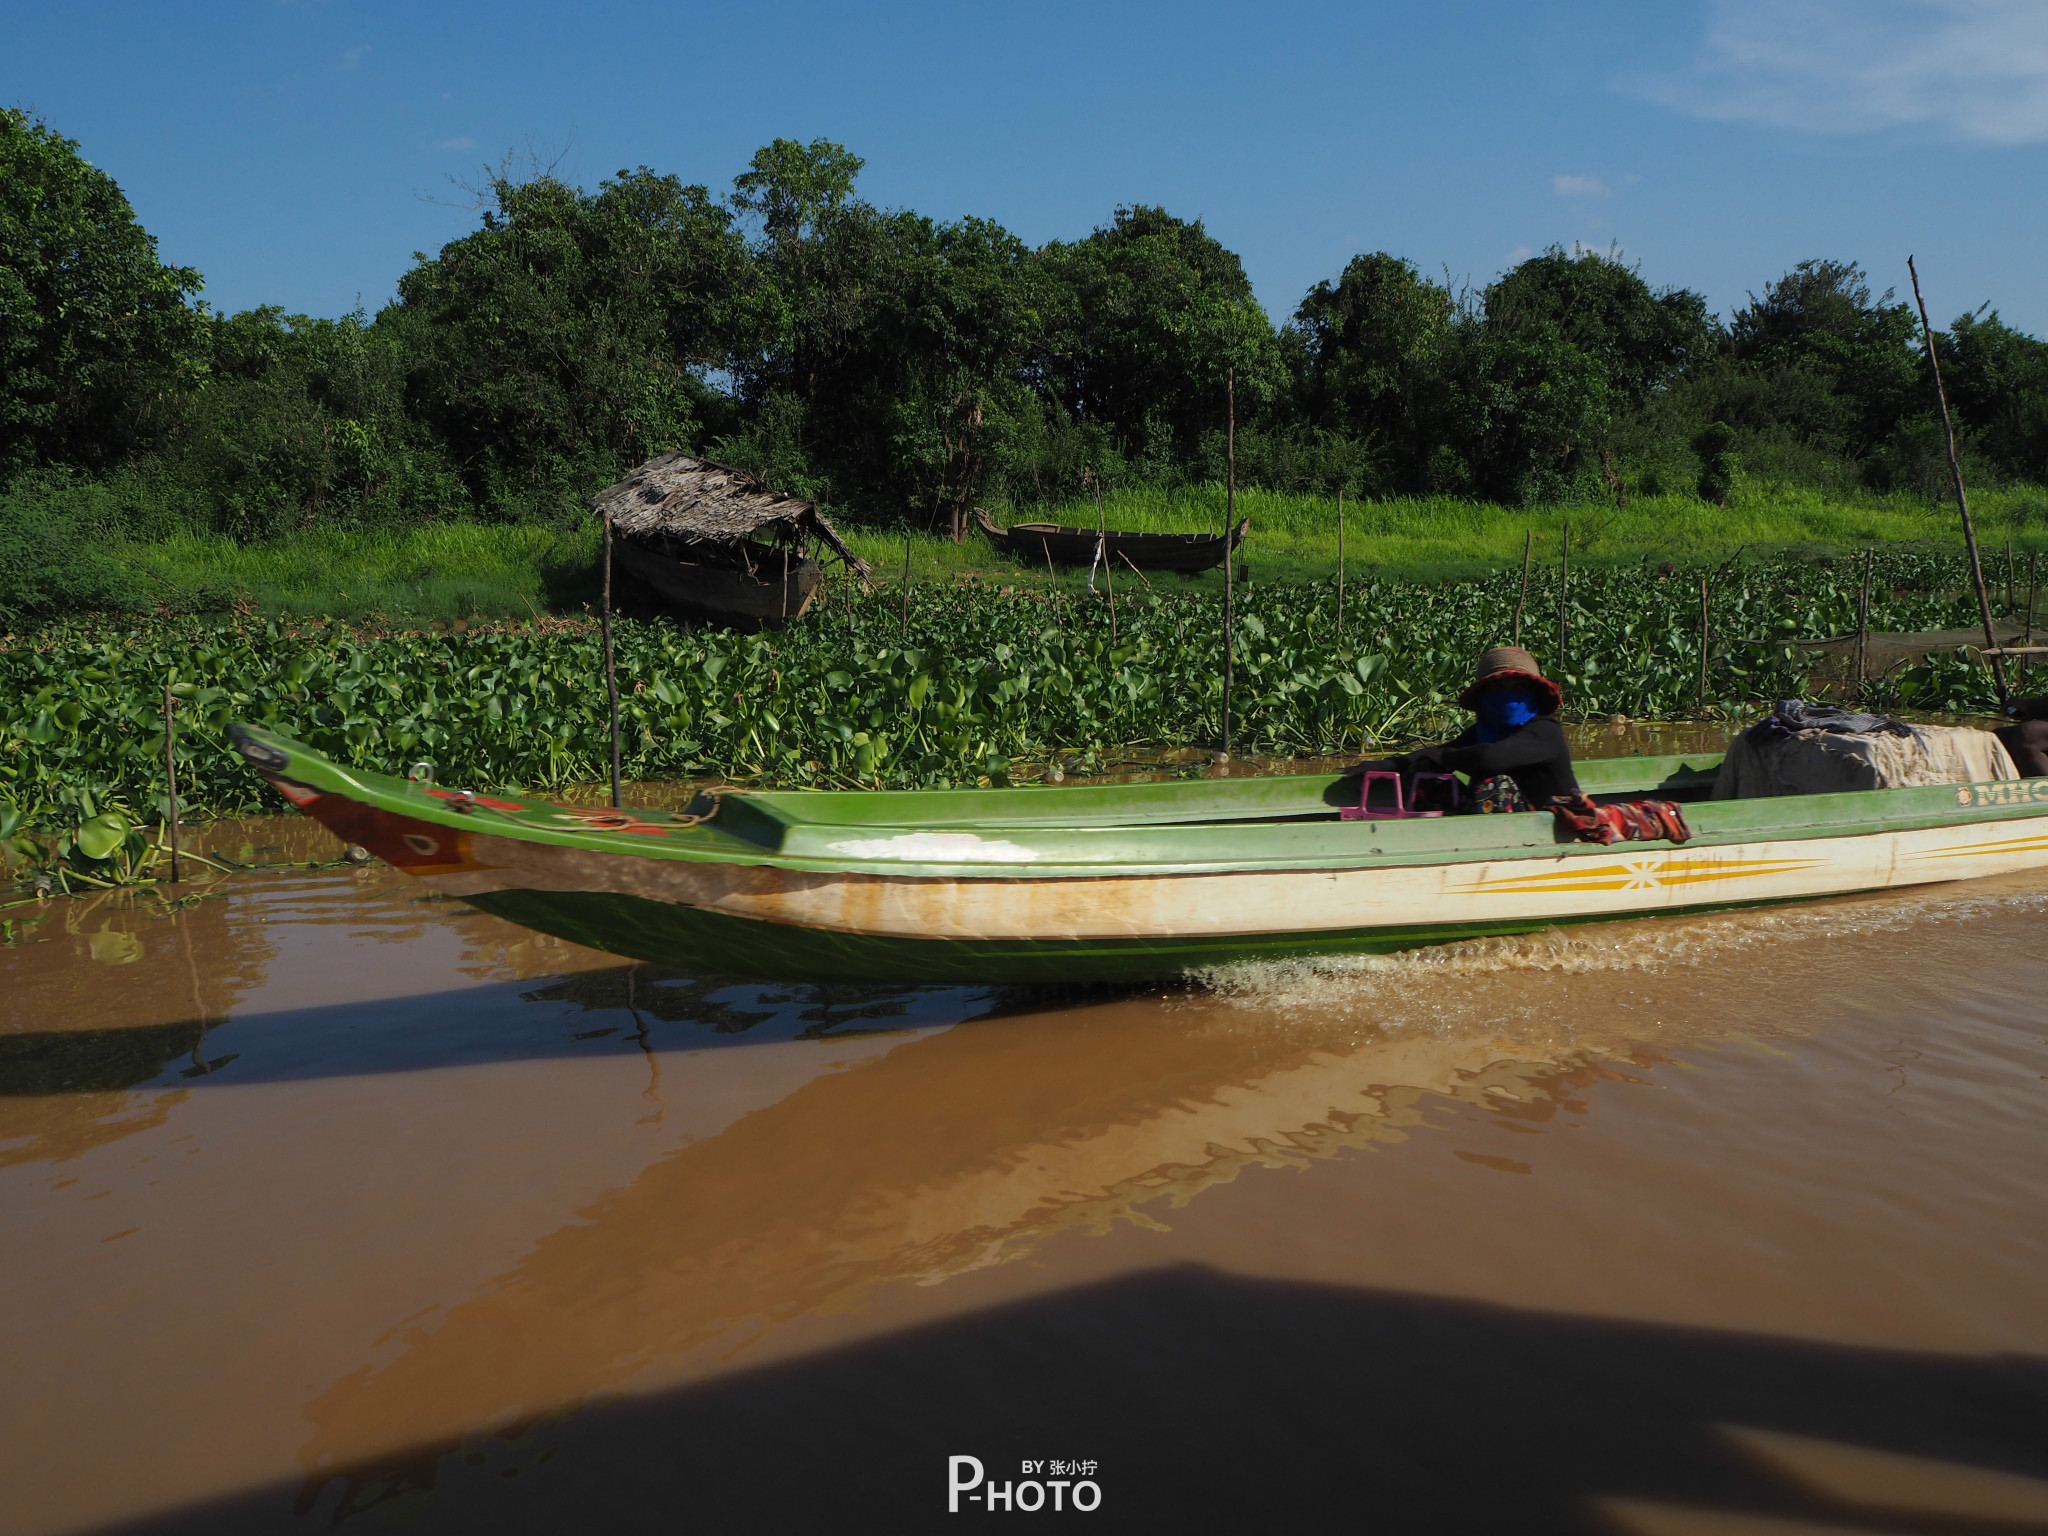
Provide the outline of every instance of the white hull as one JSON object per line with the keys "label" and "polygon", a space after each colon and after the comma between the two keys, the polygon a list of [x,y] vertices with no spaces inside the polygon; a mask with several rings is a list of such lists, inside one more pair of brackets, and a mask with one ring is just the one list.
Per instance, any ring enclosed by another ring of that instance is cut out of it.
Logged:
{"label": "white hull", "polygon": [[465,868],[424,878],[456,898],[504,890],[613,892],[754,921],[851,934],[912,939],[1036,940],[1167,939],[1559,922],[1650,915],[1706,906],[1789,901],[2012,873],[2048,865],[2048,815],[1989,822],[1703,847],[1562,847],[1556,855],[1356,868],[1072,877],[1047,871],[948,877],[634,859],[483,834],[468,837]]}

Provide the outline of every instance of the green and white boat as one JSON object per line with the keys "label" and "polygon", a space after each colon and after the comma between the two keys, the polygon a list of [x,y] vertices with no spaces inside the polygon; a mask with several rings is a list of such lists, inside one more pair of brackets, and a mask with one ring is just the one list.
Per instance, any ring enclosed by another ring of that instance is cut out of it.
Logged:
{"label": "green and white boat", "polygon": [[1595,797],[1652,796],[1686,802],[1691,842],[1563,843],[1548,813],[1341,821],[1357,785],[1325,774],[1114,785],[885,792],[732,791],[702,796],[684,813],[577,807],[466,792],[342,767],[299,744],[255,728],[234,728],[241,754],[302,811],[439,891],[520,925],[635,959],[744,976],[830,980],[1029,982],[1147,980],[1237,961],[1390,950],[1558,925],[1819,898],[2048,866],[2048,778],[1724,801],[1709,800],[1718,754],[1583,760],[1574,767]]}

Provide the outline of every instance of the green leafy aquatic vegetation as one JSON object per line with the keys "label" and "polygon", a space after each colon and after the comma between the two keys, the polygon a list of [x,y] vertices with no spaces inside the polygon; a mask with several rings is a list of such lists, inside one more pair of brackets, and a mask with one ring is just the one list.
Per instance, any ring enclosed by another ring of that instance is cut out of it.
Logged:
{"label": "green leafy aquatic vegetation", "polygon": [[[905,787],[1033,779],[1051,765],[1093,767],[1121,753],[1219,743],[1222,705],[1221,602],[1212,594],[1125,582],[1115,602],[960,584],[913,588],[907,612],[900,591],[837,586],[800,626],[761,637],[621,620],[615,627],[625,774],[638,780],[712,775],[782,785]],[[166,803],[162,701],[166,685],[177,699],[180,800],[187,813],[232,814],[271,803],[224,737],[230,720],[259,722],[353,765],[392,773],[427,758],[444,783],[549,789],[604,777],[609,741],[597,626],[574,620],[456,632],[361,633],[336,624],[181,619],[118,629],[67,623],[0,642],[0,831],[61,831],[88,860],[115,835],[109,812],[131,824],[158,819]],[[1278,755],[1350,751],[1450,728],[1475,651],[1508,638],[1520,579],[1514,574],[1454,583],[1357,582],[1346,591],[1340,634],[1334,585],[1249,587],[1238,592],[1232,706],[1234,751]],[[1566,662],[1556,667],[1557,573],[1538,573],[1529,593],[1523,639],[1565,681],[1569,713],[1657,718],[1697,709],[1699,571],[1661,573],[1646,567],[1575,573],[1568,588]],[[1859,571],[1854,565],[1773,560],[1713,571],[1710,708],[1801,692],[1808,662],[1794,642],[1853,629]],[[1880,631],[1967,625],[1974,612],[1956,558],[1906,551],[1879,555],[1871,621]],[[1985,709],[1991,700],[1981,666],[1947,655],[1876,683],[1871,700],[1928,709]]]}

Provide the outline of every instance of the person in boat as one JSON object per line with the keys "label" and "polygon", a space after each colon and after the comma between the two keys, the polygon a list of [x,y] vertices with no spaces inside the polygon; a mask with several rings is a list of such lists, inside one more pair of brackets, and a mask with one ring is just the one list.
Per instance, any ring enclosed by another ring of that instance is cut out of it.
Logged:
{"label": "person in boat", "polygon": [[1532,654],[1518,647],[1495,647],[1483,653],[1476,664],[1474,682],[1458,695],[1457,704],[1474,712],[1474,724],[1452,741],[1424,747],[1383,761],[1359,764],[1352,773],[1388,766],[1405,773],[1450,771],[1467,775],[1475,788],[1488,779],[1503,775],[1514,782],[1523,809],[1546,809],[1563,797],[1574,804],[1583,799],[1571,763],[1569,746],[1556,715],[1561,703],[1561,688],[1543,675]]}
{"label": "person in boat", "polygon": [[2011,708],[2012,722],[1997,729],[1995,733],[2010,755],[2019,774],[2024,778],[2048,776],[2048,695],[2016,702]]}

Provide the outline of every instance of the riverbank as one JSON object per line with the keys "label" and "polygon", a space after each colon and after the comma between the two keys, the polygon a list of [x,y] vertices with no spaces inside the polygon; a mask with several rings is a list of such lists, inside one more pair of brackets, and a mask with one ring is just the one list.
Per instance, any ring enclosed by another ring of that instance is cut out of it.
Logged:
{"label": "riverbank", "polygon": [[[421,622],[578,612],[597,603],[597,529],[451,523],[371,532],[316,530],[285,540],[244,543],[223,536],[179,535],[159,542],[111,545],[107,551],[144,607],[159,603],[190,612],[239,608],[263,615]],[[1344,513],[1347,574],[1415,581],[1468,579],[1520,568],[1527,535],[1539,567],[1555,566],[1569,527],[1572,559],[1584,566],[1717,562],[1739,553],[1837,555],[1875,545],[1956,551],[1961,540],[1952,506],[1916,496],[1864,494],[1851,499],[1794,486],[1748,484],[1723,508],[1686,496],[1632,497],[1624,510],[1602,502],[1522,509],[1443,498],[1353,502]],[[940,534],[848,527],[847,540],[886,583],[901,583],[907,559],[912,583],[973,578],[1035,590],[1085,587],[1087,576],[1011,560],[973,531],[961,545]],[[1240,563],[1255,582],[1314,582],[1334,578],[1339,565],[1336,501],[1247,489],[1237,497],[1238,515],[1252,521]],[[1224,522],[1226,495],[1220,486],[1123,489],[1094,502],[1002,510],[997,522],[1044,520],[1145,532],[1214,532]],[[1979,536],[1998,585],[2008,543],[2022,584],[2027,558],[2048,548],[2048,490],[2023,487],[1973,495]],[[1221,588],[1220,571],[1199,577],[1153,576],[1144,579],[1171,591]]]}

